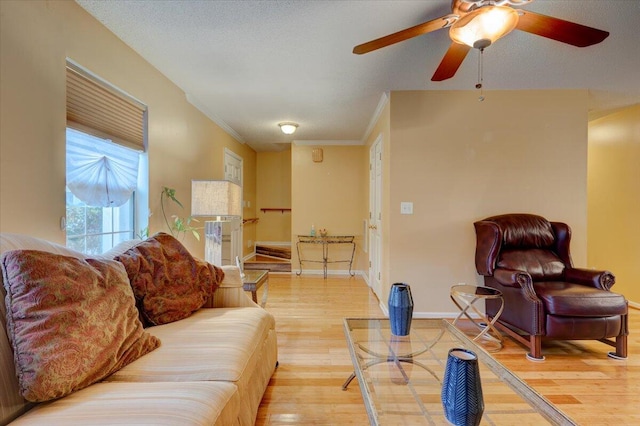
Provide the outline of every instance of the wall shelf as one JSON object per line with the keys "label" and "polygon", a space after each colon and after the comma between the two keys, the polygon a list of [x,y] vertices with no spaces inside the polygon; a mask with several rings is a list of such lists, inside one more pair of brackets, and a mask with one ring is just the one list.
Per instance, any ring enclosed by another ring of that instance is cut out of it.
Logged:
{"label": "wall shelf", "polygon": [[261,208],[260,210],[264,213],[274,211],[280,211],[281,213],[288,212],[286,211],[290,212],[291,210],[291,208]]}

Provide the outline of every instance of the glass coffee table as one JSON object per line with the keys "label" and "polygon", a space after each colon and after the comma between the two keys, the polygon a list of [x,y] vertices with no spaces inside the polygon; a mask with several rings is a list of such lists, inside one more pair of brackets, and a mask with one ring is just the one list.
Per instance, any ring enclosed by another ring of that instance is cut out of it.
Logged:
{"label": "glass coffee table", "polygon": [[478,355],[485,406],[481,425],[539,425],[543,424],[576,425],[572,420],[493,358],[445,319],[413,319],[409,336],[395,336],[391,334],[388,318],[345,318],[344,329],[355,372],[342,386],[345,391],[353,378],[357,377],[371,425],[448,425],[441,402],[441,386],[449,349],[459,347],[470,349]]}

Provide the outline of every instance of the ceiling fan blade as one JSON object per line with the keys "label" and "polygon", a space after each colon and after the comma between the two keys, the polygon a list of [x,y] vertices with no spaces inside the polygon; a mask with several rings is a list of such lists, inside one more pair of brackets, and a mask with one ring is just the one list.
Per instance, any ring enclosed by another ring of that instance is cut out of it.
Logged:
{"label": "ceiling fan blade", "polygon": [[451,15],[447,15],[400,31],[359,45],[354,47],[353,52],[355,54],[363,54],[412,38],[440,29],[448,27],[452,24],[453,21]]}
{"label": "ceiling fan blade", "polygon": [[585,47],[599,43],[609,36],[609,32],[556,18],[539,14],[532,12],[523,10],[519,10],[519,21],[516,27],[517,29],[578,47]]}
{"label": "ceiling fan blade", "polygon": [[464,60],[471,47],[469,46],[452,42],[449,48],[431,79],[433,81],[442,81],[453,77]]}

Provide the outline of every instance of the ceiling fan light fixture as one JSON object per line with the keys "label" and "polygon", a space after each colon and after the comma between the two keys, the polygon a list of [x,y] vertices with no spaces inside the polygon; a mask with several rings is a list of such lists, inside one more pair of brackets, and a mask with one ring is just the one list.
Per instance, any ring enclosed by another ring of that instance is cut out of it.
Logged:
{"label": "ceiling fan light fixture", "polygon": [[483,49],[490,45],[500,38],[508,34],[517,26],[519,17],[518,12],[513,8],[506,6],[486,6],[475,10],[467,14],[453,24],[450,29],[450,36],[453,41],[460,44],[464,44],[479,49]]}
{"label": "ceiling fan light fixture", "polygon": [[297,129],[299,125],[297,123],[289,122],[282,122],[284,123],[279,123],[278,125],[283,133],[287,135],[290,135],[294,133]]}

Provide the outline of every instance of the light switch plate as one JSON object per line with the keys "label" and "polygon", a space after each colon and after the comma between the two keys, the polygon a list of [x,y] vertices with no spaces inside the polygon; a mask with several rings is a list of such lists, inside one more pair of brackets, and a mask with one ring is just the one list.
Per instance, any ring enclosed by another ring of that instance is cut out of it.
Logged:
{"label": "light switch plate", "polygon": [[401,202],[401,214],[404,214],[409,215],[413,214],[413,203],[411,202]]}

